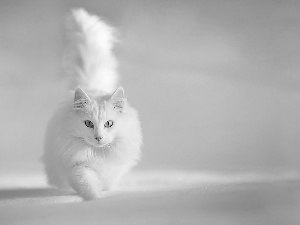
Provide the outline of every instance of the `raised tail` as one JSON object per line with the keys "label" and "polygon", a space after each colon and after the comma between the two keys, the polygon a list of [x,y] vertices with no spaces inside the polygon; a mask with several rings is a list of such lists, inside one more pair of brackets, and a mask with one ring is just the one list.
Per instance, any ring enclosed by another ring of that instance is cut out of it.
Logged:
{"label": "raised tail", "polygon": [[70,43],[67,50],[65,61],[68,73],[70,74],[70,81],[71,88],[75,88],[77,86],[81,86],[84,90],[105,93],[112,93],[116,88],[118,76],[117,71],[117,62],[112,51],[113,46],[116,41],[114,34],[115,30],[102,21],[95,15],[91,15],[83,9],[75,9],[71,14],[67,21],[67,26],[69,33],[69,41]]}

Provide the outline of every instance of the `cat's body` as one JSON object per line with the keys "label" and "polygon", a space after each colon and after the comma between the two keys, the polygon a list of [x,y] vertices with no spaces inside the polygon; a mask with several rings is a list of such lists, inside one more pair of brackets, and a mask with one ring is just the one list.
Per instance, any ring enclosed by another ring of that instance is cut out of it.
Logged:
{"label": "cat's body", "polygon": [[142,139],[140,125],[137,113],[128,103],[123,88],[116,88],[117,77],[116,66],[116,61],[112,53],[112,46],[114,42],[113,29],[94,16],[89,15],[85,10],[74,10],[68,22],[70,34],[70,46],[67,57],[70,74],[70,86],[75,89],[61,104],[48,124],[45,140],[45,148],[43,159],[49,184],[61,188],[72,188],[80,194],[86,200],[98,198],[103,190],[109,190],[116,186],[124,173],[134,166],[139,158]]}

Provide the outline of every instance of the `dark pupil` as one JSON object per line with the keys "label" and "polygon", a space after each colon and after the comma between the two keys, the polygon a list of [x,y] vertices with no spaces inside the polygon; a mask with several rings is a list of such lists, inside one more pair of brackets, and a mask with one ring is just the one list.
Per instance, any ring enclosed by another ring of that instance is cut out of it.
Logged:
{"label": "dark pupil", "polygon": [[92,122],[88,120],[86,120],[85,123],[86,126],[90,128],[94,128],[94,126]]}
{"label": "dark pupil", "polygon": [[113,121],[110,120],[105,123],[105,127],[111,127],[113,125]]}

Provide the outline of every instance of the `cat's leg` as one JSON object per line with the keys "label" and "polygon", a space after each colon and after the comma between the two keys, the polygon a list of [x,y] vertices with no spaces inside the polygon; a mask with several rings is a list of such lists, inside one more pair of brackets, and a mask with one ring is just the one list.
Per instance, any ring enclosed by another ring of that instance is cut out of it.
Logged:
{"label": "cat's leg", "polygon": [[100,197],[103,186],[96,173],[92,169],[87,166],[80,165],[76,165],[71,168],[68,174],[68,179],[71,186],[74,190],[86,200],[90,200],[99,198]]}

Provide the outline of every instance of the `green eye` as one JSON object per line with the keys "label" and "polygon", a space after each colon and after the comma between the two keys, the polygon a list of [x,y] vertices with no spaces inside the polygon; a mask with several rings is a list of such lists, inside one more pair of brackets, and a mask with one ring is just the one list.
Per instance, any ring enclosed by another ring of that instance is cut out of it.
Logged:
{"label": "green eye", "polygon": [[93,129],[94,128],[94,124],[89,120],[85,120],[84,122],[86,126]]}
{"label": "green eye", "polygon": [[113,121],[112,120],[108,120],[104,125],[104,127],[108,128],[113,126]]}

